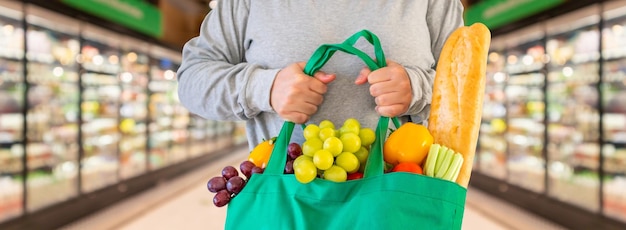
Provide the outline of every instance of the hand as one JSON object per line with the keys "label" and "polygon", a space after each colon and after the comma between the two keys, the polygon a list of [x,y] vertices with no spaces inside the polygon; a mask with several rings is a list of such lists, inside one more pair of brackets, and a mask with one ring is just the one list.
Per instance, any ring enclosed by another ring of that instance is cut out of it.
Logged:
{"label": "hand", "polygon": [[370,94],[375,98],[376,110],[381,116],[394,117],[399,116],[407,112],[413,97],[411,83],[405,68],[399,64],[392,61],[387,61],[387,66],[373,71],[366,67],[362,69],[359,75],[355,81],[355,84],[361,85],[369,81],[370,85]]}
{"label": "hand", "polygon": [[270,95],[270,105],[284,120],[291,121],[297,124],[302,124],[309,120],[312,115],[317,112],[319,106],[323,101],[323,95],[327,90],[327,84],[333,81],[337,77],[333,74],[329,74],[319,71],[315,73],[313,77],[306,75],[303,71],[306,63],[300,62],[290,65],[279,71],[273,83]]}

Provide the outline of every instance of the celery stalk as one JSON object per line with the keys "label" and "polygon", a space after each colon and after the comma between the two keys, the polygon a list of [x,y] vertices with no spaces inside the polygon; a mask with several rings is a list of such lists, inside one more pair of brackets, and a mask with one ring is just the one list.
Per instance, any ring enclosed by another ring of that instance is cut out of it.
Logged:
{"label": "celery stalk", "polygon": [[440,147],[440,145],[438,144],[432,144],[429,151],[424,167],[426,175],[429,176],[433,177],[435,174],[435,165],[437,160]]}
{"label": "celery stalk", "polygon": [[456,168],[452,178],[452,180],[454,183],[457,179],[463,164],[464,160],[463,156],[461,155],[463,154],[457,153],[458,157],[459,158],[461,159]]}
{"label": "celery stalk", "polygon": [[447,180],[453,181],[452,179],[457,175],[458,177],[459,168],[461,167],[463,160],[463,158],[461,154],[459,153],[455,153],[451,164],[449,168],[445,174],[442,179]]}
{"label": "celery stalk", "polygon": [[441,169],[442,165],[443,162],[446,155],[447,150],[448,152],[448,147],[441,145],[441,148],[439,148],[439,152],[436,159],[434,172],[433,176]]}
{"label": "celery stalk", "polygon": [[454,156],[454,150],[450,149],[448,149],[445,154],[445,157],[439,169],[436,173],[436,175],[435,177],[439,178],[443,178],[443,177],[445,174],[450,168],[451,163]]}

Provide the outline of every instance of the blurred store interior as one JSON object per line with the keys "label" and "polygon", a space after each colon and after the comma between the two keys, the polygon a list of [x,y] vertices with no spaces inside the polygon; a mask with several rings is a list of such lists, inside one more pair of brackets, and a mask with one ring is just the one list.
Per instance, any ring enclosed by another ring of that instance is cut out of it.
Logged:
{"label": "blurred store interior", "polygon": [[[134,223],[133,218],[139,219],[150,216],[150,208],[167,214],[186,207],[173,204],[175,195],[162,196],[146,194],[177,194],[181,197],[191,196],[209,202],[202,207],[211,207],[209,191],[198,192],[190,184],[198,181],[202,187],[210,177],[202,173],[214,173],[223,166],[245,158],[247,142],[243,123],[206,120],[188,112],[177,100],[176,70],[181,61],[181,47],[189,39],[197,35],[201,22],[215,0],[0,0],[0,229],[57,229],[81,223],[76,229],[144,229],[150,227]],[[470,188],[468,224],[476,224],[471,229],[541,229],[518,226],[522,216],[498,215],[482,207],[508,207],[565,229],[626,229],[626,0],[463,0],[466,24],[483,22],[492,30],[492,42],[488,58],[487,81],[482,123]],[[96,215],[114,217],[132,209],[136,212],[119,218],[117,225],[101,225],[108,220],[93,221]],[[142,211],[138,202],[148,196],[155,200]],[[164,218],[155,214],[146,221],[156,225]],[[492,200],[495,206],[484,206],[475,201],[482,199]],[[212,209],[217,218],[223,218],[223,211]],[[208,209],[190,209],[199,214]],[[488,228],[489,223],[502,227]]]}

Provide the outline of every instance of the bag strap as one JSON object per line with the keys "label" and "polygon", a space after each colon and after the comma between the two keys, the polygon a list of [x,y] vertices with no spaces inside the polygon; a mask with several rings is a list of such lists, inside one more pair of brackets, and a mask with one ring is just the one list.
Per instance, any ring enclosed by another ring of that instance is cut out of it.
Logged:
{"label": "bag strap", "polygon": [[[307,63],[304,69],[304,73],[311,76],[323,66],[332,56],[336,51],[340,51],[358,56],[372,71],[386,66],[386,60],[378,37],[374,34],[367,30],[362,30],[353,35],[340,44],[325,44],[319,47],[313,54]],[[290,142],[295,123],[286,120],[274,144],[274,147],[264,174],[268,174],[279,175],[283,174],[287,158],[286,150]],[[376,129],[376,139],[370,151],[365,170],[364,177],[370,177],[384,174],[383,145],[386,138],[390,118],[381,116]],[[376,57],[376,61],[372,60],[371,57],[362,51],[357,49],[353,46],[360,38],[364,38],[373,45]],[[391,119],[396,127],[400,127],[400,121],[395,117]]]}

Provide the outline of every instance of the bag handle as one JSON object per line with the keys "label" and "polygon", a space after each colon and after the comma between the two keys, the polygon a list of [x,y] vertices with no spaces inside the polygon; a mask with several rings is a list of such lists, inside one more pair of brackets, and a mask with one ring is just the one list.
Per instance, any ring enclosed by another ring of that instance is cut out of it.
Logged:
{"label": "bag handle", "polygon": [[[338,50],[346,53],[355,55],[362,59],[369,68],[373,71],[386,66],[386,60],[378,37],[374,34],[367,30],[363,30],[356,33],[340,44],[324,44],[317,49],[307,63],[304,69],[304,73],[311,76],[323,66],[332,56]],[[376,176],[384,174],[383,146],[387,133],[390,117],[381,116],[376,129],[376,139],[370,151],[364,173],[364,178]],[[274,147],[264,174],[268,174],[279,175],[283,174],[287,158],[286,152],[291,138],[295,123],[286,120],[274,144]],[[352,46],[362,37],[364,38],[374,46],[376,61],[372,60],[366,53]],[[400,122],[395,116],[392,120],[396,128],[400,126]]]}

